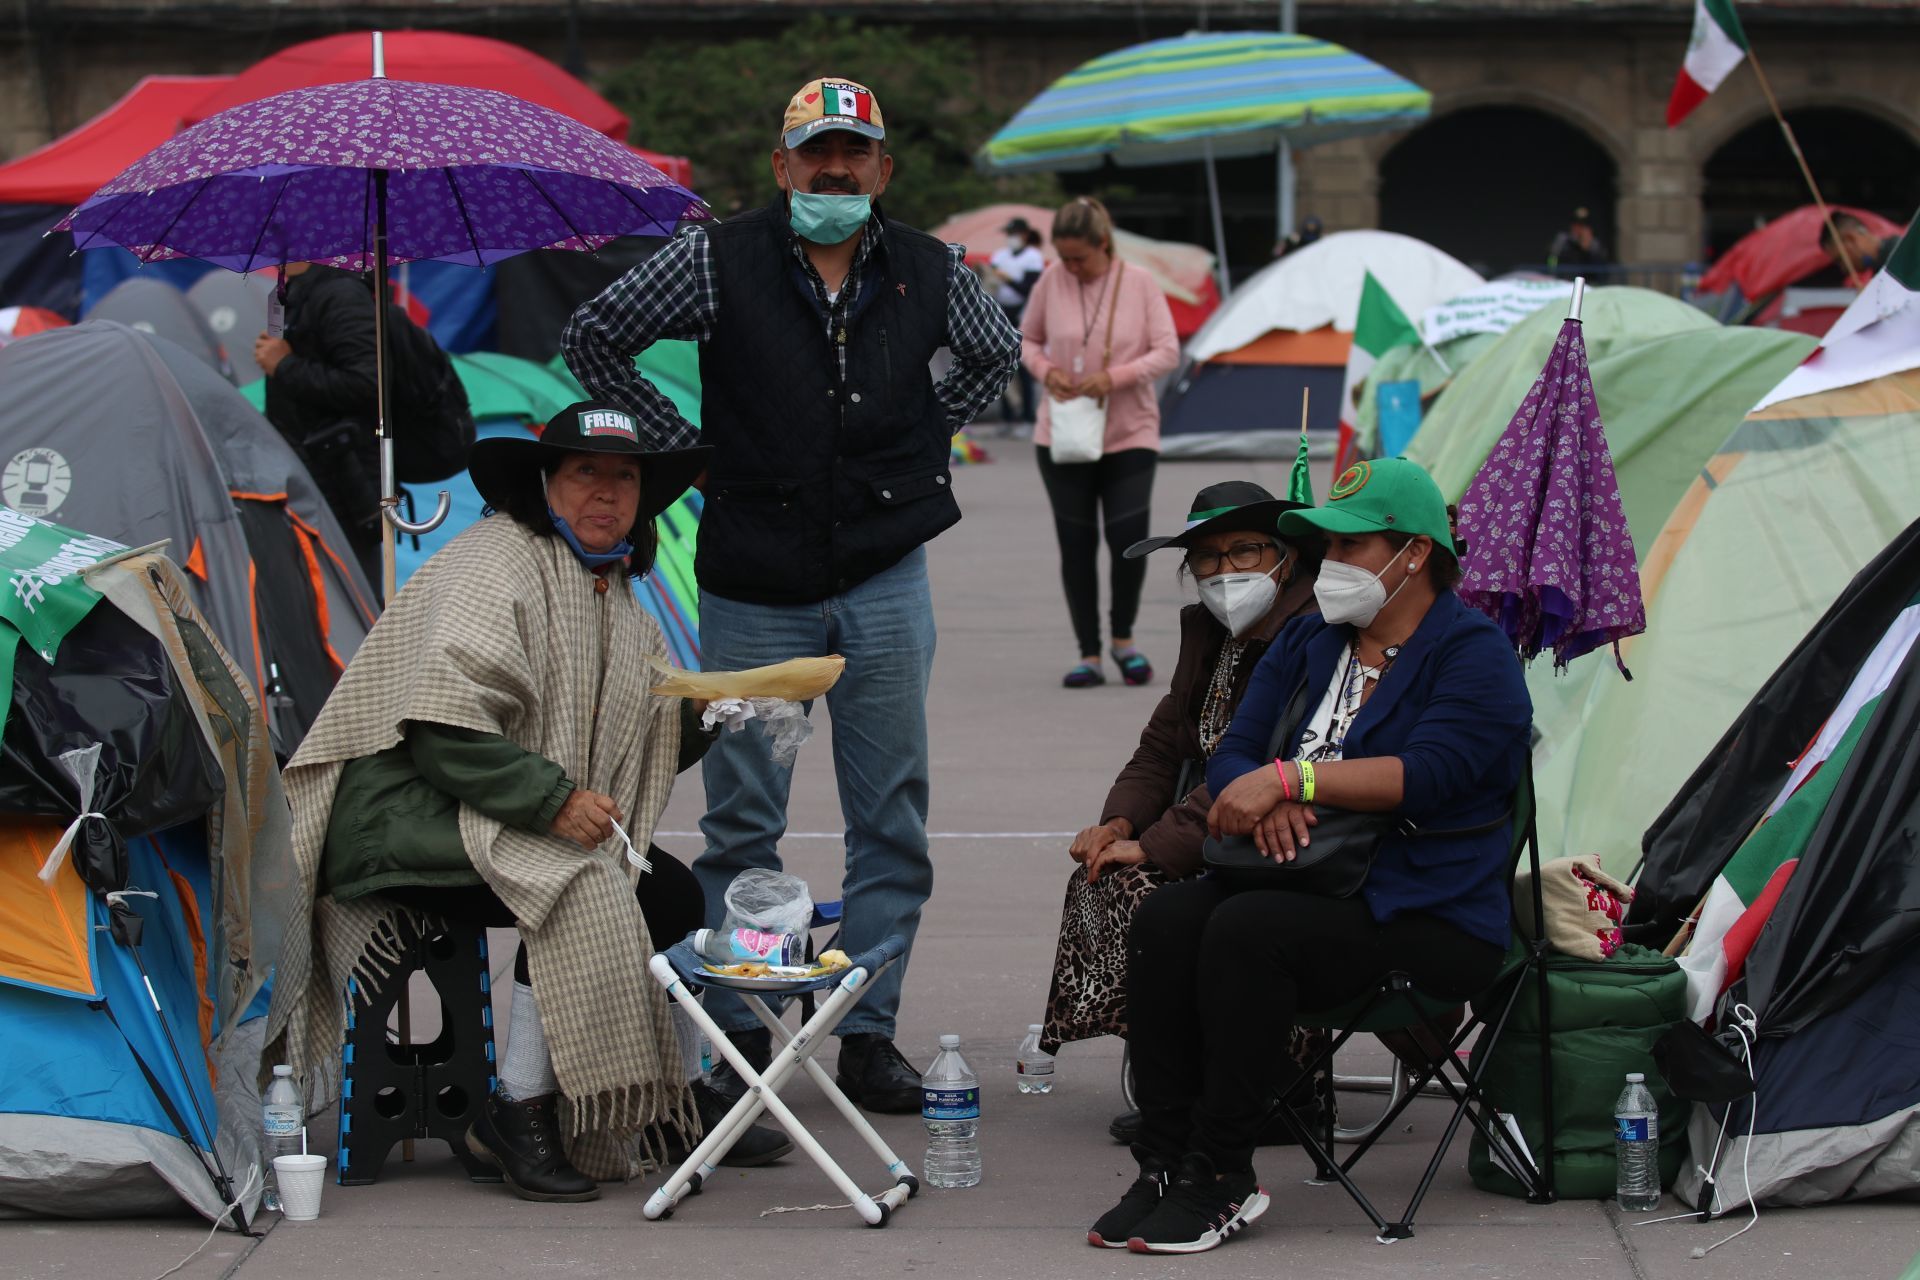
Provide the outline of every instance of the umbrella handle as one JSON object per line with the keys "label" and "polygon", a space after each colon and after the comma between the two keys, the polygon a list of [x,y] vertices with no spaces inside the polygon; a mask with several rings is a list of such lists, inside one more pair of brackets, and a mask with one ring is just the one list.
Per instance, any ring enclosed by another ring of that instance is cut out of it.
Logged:
{"label": "umbrella handle", "polygon": [[432,532],[442,524],[450,513],[451,501],[447,491],[441,490],[438,495],[436,508],[433,514],[424,521],[409,521],[399,514],[397,497],[384,500],[382,504],[382,515],[398,532],[417,536]]}

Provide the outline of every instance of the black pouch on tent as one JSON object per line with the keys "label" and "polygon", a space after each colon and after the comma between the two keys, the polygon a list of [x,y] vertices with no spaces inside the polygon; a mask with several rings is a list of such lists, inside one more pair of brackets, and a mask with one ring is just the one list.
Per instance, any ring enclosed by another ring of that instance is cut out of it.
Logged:
{"label": "black pouch on tent", "polygon": [[14,672],[13,702],[0,743],[0,815],[28,815],[70,820],[80,813],[76,781],[58,757],[100,744],[90,809],[107,817],[83,823],[70,855],[89,888],[102,893],[124,887],[128,870],[124,840],[202,818],[224,793],[220,763],[203,738],[187,694],[179,685],[162,645],[121,611],[102,601],[63,639],[53,666],[23,652]]}
{"label": "black pouch on tent", "polygon": [[1691,1020],[1676,1022],[1654,1045],[1652,1052],[1660,1074],[1677,1097],[1688,1101],[1722,1105],[1731,1103],[1754,1093],[1756,1083],[1732,1048]]}

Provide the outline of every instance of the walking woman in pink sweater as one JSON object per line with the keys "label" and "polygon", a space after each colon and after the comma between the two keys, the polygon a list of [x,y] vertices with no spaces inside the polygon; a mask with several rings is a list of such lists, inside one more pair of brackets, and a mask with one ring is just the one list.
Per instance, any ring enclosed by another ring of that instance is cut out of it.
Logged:
{"label": "walking woman in pink sweater", "polygon": [[[1132,632],[1146,569],[1144,559],[1126,560],[1123,550],[1148,534],[1153,477],[1160,445],[1160,415],[1153,381],[1176,367],[1180,348],[1167,301],[1148,271],[1118,262],[1114,254],[1112,220],[1098,200],[1079,196],[1056,214],[1051,235],[1059,260],[1048,267],[1032,291],[1023,318],[1023,363],[1045,389],[1035,426],[1036,455],[1054,514],[1064,589],[1081,659],[1062,680],[1068,689],[1103,685],[1097,552],[1103,533],[1109,549],[1111,654],[1126,684],[1143,685],[1152,680],[1151,662],[1133,645]],[[1055,462],[1052,453],[1052,405],[1080,396],[1105,402],[1104,446],[1096,462]]]}

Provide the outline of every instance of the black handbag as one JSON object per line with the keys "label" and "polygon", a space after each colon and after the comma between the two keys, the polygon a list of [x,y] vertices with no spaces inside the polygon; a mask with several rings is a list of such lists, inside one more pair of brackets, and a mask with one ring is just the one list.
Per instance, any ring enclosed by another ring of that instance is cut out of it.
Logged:
{"label": "black handbag", "polygon": [[[1367,880],[1381,841],[1389,836],[1457,836],[1489,832],[1507,823],[1511,810],[1488,823],[1445,831],[1429,831],[1394,813],[1354,811],[1316,804],[1309,842],[1286,862],[1262,854],[1251,835],[1211,837],[1203,845],[1203,861],[1209,872],[1240,888],[1281,889],[1336,898],[1350,897],[1359,891]],[[1308,689],[1304,680],[1276,728],[1266,754],[1275,759],[1290,741],[1304,712]]]}

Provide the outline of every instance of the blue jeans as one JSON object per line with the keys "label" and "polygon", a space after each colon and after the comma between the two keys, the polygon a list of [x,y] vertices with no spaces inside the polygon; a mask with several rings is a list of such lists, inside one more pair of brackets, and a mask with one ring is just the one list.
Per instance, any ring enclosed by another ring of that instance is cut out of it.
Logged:
{"label": "blue jeans", "polygon": [[[846,829],[843,946],[853,956],[898,933],[911,947],[933,879],[928,842],[929,756],[925,705],[936,639],[924,548],[918,548],[895,566],[842,594],[801,606],[752,604],[703,593],[700,606],[702,665],[711,670],[737,670],[801,657],[841,653],[848,663],[840,681],[825,695],[831,717],[835,770]],[[693,867],[706,893],[708,927],[722,924],[725,890],[737,873],[748,868],[780,869],[777,843],[785,831],[792,768],[775,765],[760,725],[751,721],[741,732],[722,731],[703,763],[708,810],[700,824],[707,846]],[[876,1033],[892,1038],[906,964],[905,957],[867,990],[840,1026],[839,1034]],[[760,1026],[734,995],[709,987],[703,1004],[716,1021],[730,1032]],[[826,886],[813,885],[816,898],[829,898]]]}

